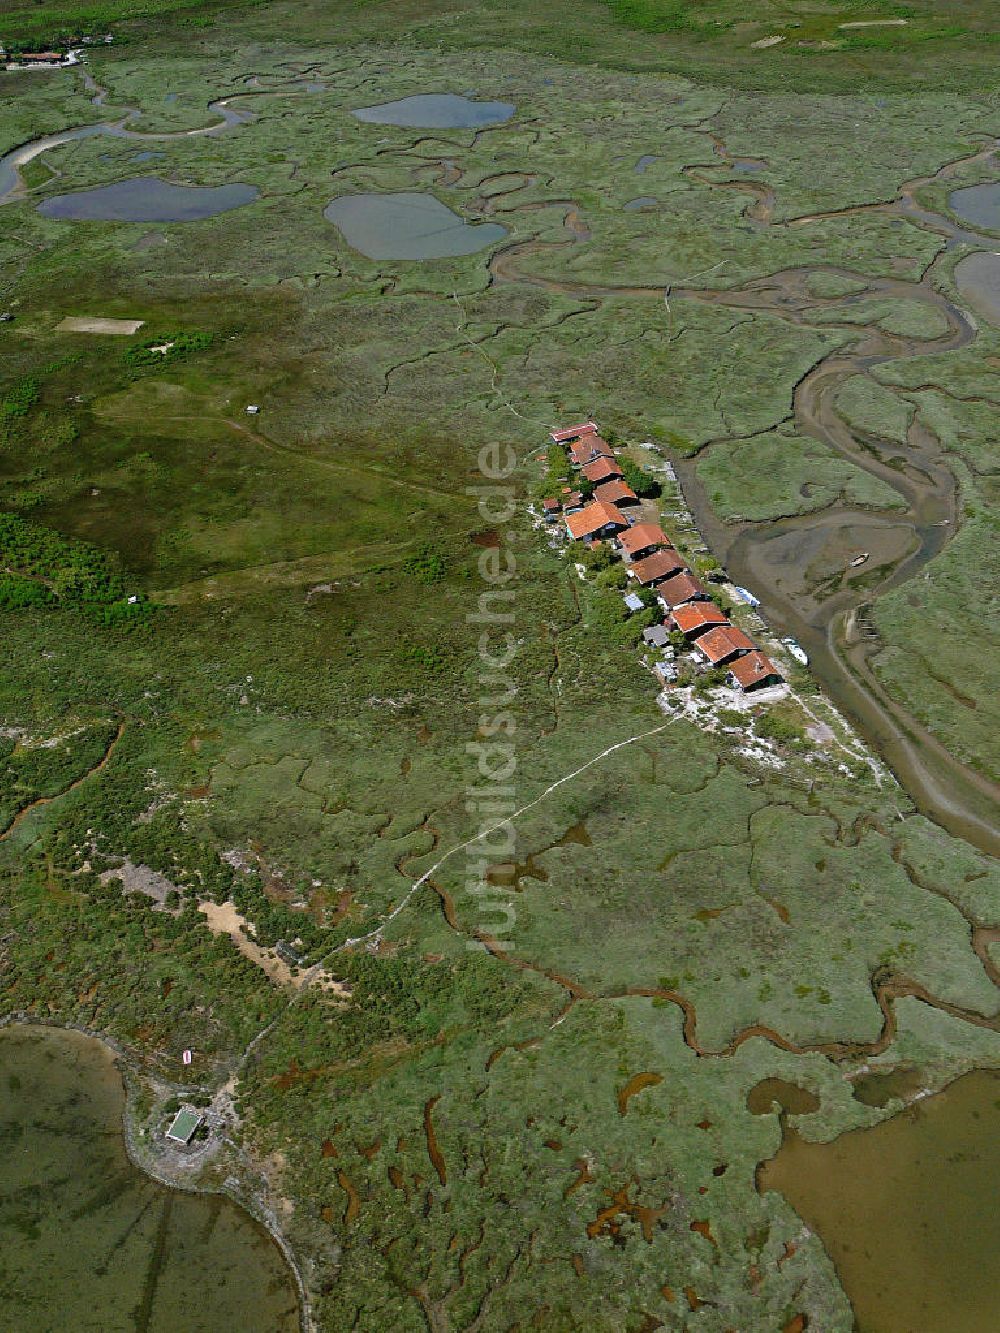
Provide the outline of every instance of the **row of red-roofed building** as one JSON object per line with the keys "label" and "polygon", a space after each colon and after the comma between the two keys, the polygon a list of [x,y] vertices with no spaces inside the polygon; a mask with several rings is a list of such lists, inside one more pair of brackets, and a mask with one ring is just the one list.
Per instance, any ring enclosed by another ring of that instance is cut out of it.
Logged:
{"label": "row of red-roofed building", "polygon": [[663,623],[645,631],[646,643],[665,647],[669,631],[680,631],[711,667],[725,667],[731,685],[745,691],[781,683],[783,678],[777,666],[724,614],[690,570],[658,523],[634,520],[626,510],[640,501],[622,479],[622,471],[596,423],[591,421],[551,432],[552,443],[567,446],[570,464],[593,485],[593,498],[587,503],[579,490],[567,487],[562,497],[543,500],[543,513],[547,522],[557,522],[561,514],[570,538],[588,544],[606,541],[623,556],[629,577],[652,591],[663,612]]}

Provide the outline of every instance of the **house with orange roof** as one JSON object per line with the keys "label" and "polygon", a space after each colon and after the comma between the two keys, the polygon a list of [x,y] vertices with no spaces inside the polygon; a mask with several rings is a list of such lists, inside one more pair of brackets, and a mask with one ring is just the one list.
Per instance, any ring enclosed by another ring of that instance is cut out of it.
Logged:
{"label": "house with orange roof", "polygon": [[655,551],[630,565],[628,570],[629,574],[635,577],[641,585],[651,587],[672,576],[684,568],[683,561],[673,547],[666,547]]}
{"label": "house with orange roof", "polygon": [[560,444],[567,443],[589,433],[596,434],[598,430],[597,424],[590,419],[583,423],[566,428],[550,431],[550,437],[553,443]]}
{"label": "house with orange roof", "polygon": [[622,550],[629,559],[636,559],[660,547],[670,547],[671,543],[659,525],[647,522],[637,524],[619,538],[619,544]]}
{"label": "house with orange roof", "polygon": [[582,436],[569,447],[569,456],[571,464],[579,467],[594,461],[599,458],[614,458],[613,451],[608,443],[601,437],[595,433],[589,433]]}
{"label": "house with orange roof", "polygon": [[581,468],[582,474],[586,479],[595,485],[610,479],[620,479],[623,474],[621,468],[613,458],[600,457]]}
{"label": "house with orange roof", "polygon": [[572,513],[565,514],[566,525],[571,539],[591,541],[596,537],[602,538],[611,536],[628,527],[626,517],[614,506],[597,500]]}
{"label": "house with orange roof", "polygon": [[621,478],[612,478],[594,487],[594,498],[616,505],[629,505],[639,503],[639,498],[631,488]]}
{"label": "house with orange roof", "polygon": [[676,608],[689,602],[700,600],[708,600],[708,595],[703,585],[687,570],[683,570],[656,587],[657,596],[666,611],[673,612]]}
{"label": "house with orange roof", "polygon": [[742,630],[731,625],[720,625],[709,630],[695,641],[695,645],[703,654],[713,667],[728,662],[744,653],[754,651],[754,644]]}
{"label": "house with orange roof", "polygon": [[730,664],[727,679],[731,684],[745,692],[749,692],[755,689],[782,683],[783,678],[777,667],[764,653],[756,649],[736,658]]}
{"label": "house with orange roof", "polygon": [[728,619],[720,609],[711,601],[690,601],[677,606],[672,611],[672,618],[677,629],[693,640],[712,627],[729,624]]}

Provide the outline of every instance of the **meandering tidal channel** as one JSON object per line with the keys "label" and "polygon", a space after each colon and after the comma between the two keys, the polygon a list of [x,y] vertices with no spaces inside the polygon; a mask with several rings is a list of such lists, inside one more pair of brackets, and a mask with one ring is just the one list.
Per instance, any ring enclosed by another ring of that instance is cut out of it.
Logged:
{"label": "meandering tidal channel", "polygon": [[[713,551],[735,580],[754,588],[770,621],[804,643],[820,682],[885,759],[921,811],[953,833],[992,855],[1000,855],[1000,833],[996,818],[1000,797],[999,785],[960,760],[881,685],[869,661],[881,648],[866,616],[877,597],[909,580],[943,549],[961,522],[956,482],[937,437],[916,419],[903,445],[852,432],[833,404],[845,380],[897,359],[938,354],[960,348],[976,337],[975,321],[933,285],[941,258],[957,245],[980,247],[975,254],[996,243],[916,204],[914,194],[920,186],[945,180],[963,163],[993,160],[993,144],[929,177],[903,184],[898,201],[852,209],[896,214],[947,237],[946,246],[917,282],[865,276],[822,265],[787,270],[729,289],[620,287],[555,280],[538,274],[529,261],[590,238],[575,206],[569,201],[522,204],[483,197],[477,203],[484,216],[564,206],[566,241],[519,240],[495,251],[490,260],[491,283],[521,282],[582,299],[626,298],[691,301],[762,313],[809,328],[814,314],[859,297],[817,298],[807,288],[812,274],[835,274],[864,284],[864,297],[899,298],[929,304],[947,320],[947,332],[933,340],[891,335],[872,325],[862,330],[852,348],[836,351],[816,364],[794,388],[792,414],[797,427],[899,493],[904,508],[890,511],[839,506],[787,519],[728,524],[719,520],[699,478],[696,458],[676,461],[685,495]],[[770,189],[765,183],[736,183],[754,197],[745,214],[752,226],[805,226],[820,216],[772,223]],[[804,570],[813,558],[840,570],[837,588],[822,593],[808,582]],[[861,544],[875,558],[856,572],[849,569],[849,557]],[[499,198],[505,200],[535,179],[524,174],[522,184]]]}

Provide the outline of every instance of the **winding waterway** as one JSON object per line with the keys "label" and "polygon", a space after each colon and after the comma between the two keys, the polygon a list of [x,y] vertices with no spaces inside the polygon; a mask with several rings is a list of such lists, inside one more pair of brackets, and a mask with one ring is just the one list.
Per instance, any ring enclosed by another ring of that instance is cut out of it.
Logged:
{"label": "winding waterway", "polygon": [[133,1165],[126,1154],[122,1129],[125,1091],[111,1051],[103,1043],[81,1033],[52,1028],[15,1026],[0,1030],[0,1324],[10,1330],[97,1330],[106,1333],[212,1333],[235,1328],[251,1333],[294,1333],[299,1327],[298,1295],[292,1274],[275,1242],[253,1218],[226,1197],[167,1189]]}
{"label": "winding waterway", "polygon": [[[96,136],[107,136],[146,142],[160,142],[177,141],[196,136],[215,135],[248,121],[251,113],[230,106],[230,99],[210,102],[207,109],[219,119],[203,127],[185,131],[167,132],[147,132],[130,129],[128,125],[142,114],[138,108],[125,108],[122,116],[116,121],[101,121],[72,128],[28,142],[15,148],[0,158],[0,205],[23,198],[27,193],[20,170],[33,160],[48,151],[72,142]],[[85,71],[83,77],[88,90],[93,93],[92,101],[95,106],[102,106],[107,94]]]}
{"label": "winding waterway", "polygon": [[[525,283],[582,299],[625,298],[690,301],[761,313],[812,328],[815,316],[864,295],[921,302],[935,308],[947,321],[947,332],[935,339],[905,338],[872,326],[862,329],[851,349],[835,351],[812,368],[793,389],[793,417],[798,428],[895,490],[903,502],[903,510],[881,511],[836,505],[824,511],[782,520],[729,524],[719,521],[699,479],[697,459],[679,459],[676,465],[689,504],[712,549],[736,581],[754,588],[771,623],[801,640],[825,689],[883,756],[920,810],[945,828],[991,854],[1000,854],[996,812],[1000,805],[1000,787],[960,759],[882,687],[869,661],[881,648],[867,615],[878,596],[915,576],[955,534],[961,518],[956,482],[937,437],[917,421],[902,445],[854,433],[834,407],[844,381],[899,358],[934,355],[963,347],[977,335],[975,321],[934,285],[942,258],[957,245],[972,247],[976,256],[996,243],[916,204],[916,191],[923,186],[947,181],[959,166],[992,161],[996,146],[992,144],[928,177],[903,184],[897,201],[840,210],[845,213],[873,211],[901,217],[946,237],[946,245],[918,282],[869,277],[826,266],[792,269],[752,280],[737,289],[659,288],[578,283],[544,277],[530,261],[584,241],[590,236],[572,201],[498,205],[495,197],[482,196],[476,203],[485,215],[564,207],[565,241],[518,240],[495,251],[489,262],[491,283]],[[829,215],[819,214],[773,223],[774,195],[766,182],[714,181],[694,167],[687,172],[708,187],[740,190],[752,196],[744,214],[753,226],[799,227]],[[839,559],[839,586],[821,596],[803,577],[803,541],[831,563]],[[818,298],[808,288],[814,273],[835,274],[855,284],[847,297]],[[847,567],[863,533],[863,546],[876,557],[856,572]],[[712,137],[716,156],[735,164],[719,140]],[[506,198],[535,179],[526,174]]]}

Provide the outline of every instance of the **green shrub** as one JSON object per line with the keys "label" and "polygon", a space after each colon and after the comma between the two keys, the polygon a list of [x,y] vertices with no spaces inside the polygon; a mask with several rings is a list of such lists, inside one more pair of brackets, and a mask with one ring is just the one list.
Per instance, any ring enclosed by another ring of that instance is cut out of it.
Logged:
{"label": "green shrub", "polygon": [[622,472],[624,482],[634,491],[636,495],[645,498],[659,497],[662,489],[661,484],[654,474],[648,473],[628,459],[617,459]]}
{"label": "green shrub", "polygon": [[447,556],[440,548],[432,543],[427,542],[422,544],[403,561],[402,571],[426,584],[432,584],[438,582],[445,576],[448,566]]}
{"label": "green shrub", "polygon": [[738,710],[722,708],[718,711],[717,716],[721,725],[725,727],[742,727],[746,726],[747,719],[743,713]]}
{"label": "green shrub", "polygon": [[[185,358],[208,347],[213,339],[212,333],[205,331],[167,333],[150,337],[130,345],[124,353],[125,363],[132,368],[143,368],[156,367]],[[155,351],[159,347],[166,347],[167,351]]]}
{"label": "green shrub", "polygon": [[8,388],[0,400],[0,422],[25,417],[38,400],[41,385],[38,380],[29,376],[21,378]]}
{"label": "green shrub", "polygon": [[760,737],[786,743],[797,741],[804,739],[804,731],[801,725],[787,715],[771,710],[758,716],[755,722],[755,732]]}
{"label": "green shrub", "polygon": [[144,594],[136,592],[120,573],[115,571],[108,556],[90,543],[64,538],[60,534],[11,514],[0,514],[0,566],[6,571],[0,582],[0,607],[56,605],[79,609],[104,625],[125,625],[146,618],[153,609]]}

